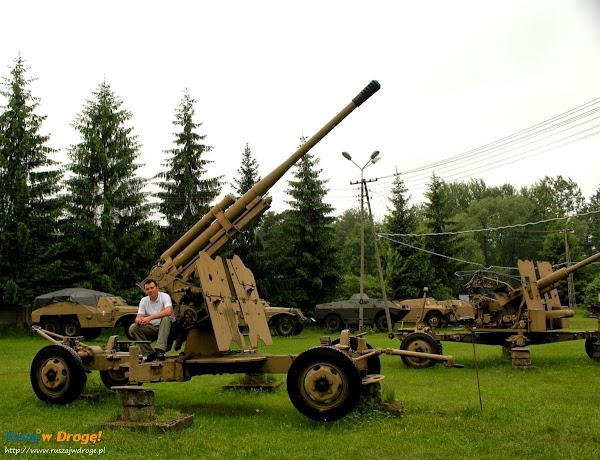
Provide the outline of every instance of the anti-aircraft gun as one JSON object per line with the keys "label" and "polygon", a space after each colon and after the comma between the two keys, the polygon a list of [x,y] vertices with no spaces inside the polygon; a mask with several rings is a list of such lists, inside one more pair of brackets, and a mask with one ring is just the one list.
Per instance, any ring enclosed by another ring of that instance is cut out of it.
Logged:
{"label": "anti-aircraft gun", "polygon": [[[402,340],[401,349],[424,351],[431,353],[441,352],[441,341],[464,342],[503,346],[507,349],[514,349],[532,345],[584,339],[586,352],[590,358],[600,362],[600,320],[596,331],[574,331],[569,329],[569,318],[574,317],[574,311],[561,304],[557,289],[570,274],[600,259],[600,252],[570,266],[553,271],[550,262],[540,261],[535,264],[529,260],[519,260],[517,265],[519,272],[518,287],[484,272],[475,272],[466,286],[473,306],[474,317],[462,319],[466,326],[461,330],[454,330],[450,333],[441,333],[430,328],[418,331],[403,329],[399,330],[399,336]],[[427,367],[433,365],[436,361],[406,358],[403,362],[412,367]]]}
{"label": "anti-aircraft gun", "polygon": [[[382,353],[413,356],[443,361],[450,366],[453,362],[452,357],[391,349],[373,349],[363,336],[350,337],[349,331],[342,331],[340,339],[321,338],[321,344],[296,355],[281,355],[258,353],[258,341],[270,346],[272,341],[264,310],[266,303],[259,297],[253,275],[238,256],[225,260],[217,255],[239,232],[243,231],[269,208],[270,202],[267,192],[295,163],[357,107],[380,89],[379,82],[373,81],[340,112],[277,168],[258,182],[239,199],[229,195],[216,205],[163,254],[147,278],[155,280],[161,289],[170,294],[179,317],[181,334],[176,338],[175,348],[184,347],[179,356],[167,355],[166,361],[146,362],[141,356],[135,342],[121,341],[118,336],[112,336],[105,347],[84,345],[78,338],[66,338],[35,327],[38,333],[53,343],[38,352],[31,365],[31,382],[36,395],[44,401],[62,404],[75,400],[82,391],[87,371],[98,370],[106,386],[134,385],[152,382],[185,381],[196,375],[235,373],[258,374],[274,373],[287,374],[287,390],[292,403],[304,415],[315,420],[328,421],[343,417],[354,409],[363,389],[377,387],[381,378],[379,357]],[[241,317],[248,327],[249,348],[239,326]]]}

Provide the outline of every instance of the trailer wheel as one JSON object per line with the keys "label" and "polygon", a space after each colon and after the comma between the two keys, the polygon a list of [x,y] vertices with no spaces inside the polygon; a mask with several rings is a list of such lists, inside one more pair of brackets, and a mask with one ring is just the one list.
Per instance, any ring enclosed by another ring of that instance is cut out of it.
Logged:
{"label": "trailer wheel", "polygon": [[287,377],[287,390],[291,401],[298,411],[309,418],[318,421],[333,421],[341,418],[353,411],[358,403],[361,394],[362,382],[359,370],[349,356],[343,352],[333,347],[314,347],[303,352],[292,362]]}
{"label": "trailer wheel", "polygon": [[129,384],[129,378],[125,371],[121,370],[112,370],[108,370],[100,371],[100,376],[101,380],[105,386],[109,389],[114,386],[123,386]]}
{"label": "trailer wheel", "polygon": [[281,316],[275,320],[275,330],[277,335],[285,337],[294,335],[296,328],[296,320],[289,316]]}
{"label": "trailer wheel", "polygon": [[[591,336],[586,339],[585,344],[585,349],[587,354],[590,358],[595,360],[600,361],[597,354],[600,349],[600,337],[596,336]],[[594,353],[596,349],[596,356],[594,356]]]}
{"label": "trailer wheel", "polygon": [[35,393],[42,401],[60,404],[67,404],[73,401],[81,394],[86,382],[86,374],[81,359],[73,349],[60,344],[53,344],[42,348],[33,359],[30,372],[30,380]]}
{"label": "trailer wheel", "polygon": [[[435,354],[440,354],[440,350],[437,342],[431,335],[420,332],[413,332],[403,339],[400,346],[401,350],[420,352]],[[426,358],[417,358],[409,356],[401,356],[402,361],[407,367],[418,368],[426,368],[435,365],[436,361],[434,359]]]}

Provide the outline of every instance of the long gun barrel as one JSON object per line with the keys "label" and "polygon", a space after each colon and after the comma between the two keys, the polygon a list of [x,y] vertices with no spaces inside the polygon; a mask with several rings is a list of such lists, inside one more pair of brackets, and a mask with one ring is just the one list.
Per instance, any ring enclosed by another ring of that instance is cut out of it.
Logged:
{"label": "long gun barrel", "polygon": [[568,275],[600,259],[600,252],[599,252],[569,267],[564,267],[542,278],[537,281],[537,286],[541,294],[548,292],[558,286],[562,280],[566,279]]}
{"label": "long gun barrel", "polygon": [[258,182],[241,197],[236,200],[231,194],[227,196],[204,216],[185,234],[161,256],[163,270],[168,271],[172,268],[180,271],[195,261],[200,251],[213,255],[228,244],[237,234],[246,228],[270,207],[270,199],[263,197],[283,176],[291,167],[353,111],[380,89],[380,84],[374,80],[361,91],[350,103],[279,166]]}
{"label": "long gun barrel", "polygon": [[353,111],[379,90],[381,86],[377,81],[373,80],[344,108],[285,161],[257,183],[241,197],[236,200],[232,195],[228,195],[205,215],[172,246],[162,254],[160,262],[163,272],[169,272],[174,269],[179,274],[196,261],[201,250],[212,256],[224,247],[240,232],[246,228],[266,211],[270,206],[270,198],[263,197],[283,176],[291,167]]}

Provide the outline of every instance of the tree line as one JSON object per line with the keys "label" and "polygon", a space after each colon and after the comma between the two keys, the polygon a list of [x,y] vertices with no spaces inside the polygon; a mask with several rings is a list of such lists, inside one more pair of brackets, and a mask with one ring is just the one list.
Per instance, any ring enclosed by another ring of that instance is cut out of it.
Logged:
{"label": "tree line", "polygon": [[[132,116],[106,80],[101,82],[72,121],[80,140],[66,149],[68,162],[62,165],[51,159],[57,151],[50,146],[50,136],[40,134],[46,116],[37,113],[40,101],[29,89],[32,82],[23,58],[18,55],[8,77],[2,79],[0,93],[5,100],[0,118],[0,307],[29,307],[35,295],[70,286],[86,287],[121,295],[135,305],[141,294],[137,284],[146,277],[157,258],[207,212],[225,184],[225,177],[210,175],[211,147],[196,118],[196,102],[186,89],[171,121],[176,128],[172,148],[167,150],[161,172],[149,180],[138,176],[140,145],[129,121]],[[419,297],[426,285],[434,298],[458,297],[475,269],[513,274],[518,258],[547,260],[557,265],[580,260],[596,252],[600,242],[600,189],[586,201],[576,183],[560,176],[547,178],[519,190],[508,184],[491,188],[481,180],[448,183],[434,174],[428,183],[425,203],[413,205],[401,176],[396,176],[390,192],[387,211],[382,220],[374,223],[380,249],[388,298],[398,299]],[[297,306],[309,312],[316,303],[346,298],[359,290],[361,219],[366,220],[365,291],[371,297],[380,297],[369,217],[352,208],[334,219],[332,207],[326,203],[328,190],[316,157],[308,153],[293,168],[286,192],[288,209],[280,213],[268,212],[241,235],[221,255],[237,254],[253,270],[261,296],[275,306]],[[241,154],[240,166],[231,185],[239,196],[260,179],[258,163],[247,143]],[[596,264],[575,276],[578,302],[595,302],[600,288],[600,269]],[[156,199],[165,224],[154,222],[149,198]],[[146,191],[154,183],[159,192]]]}

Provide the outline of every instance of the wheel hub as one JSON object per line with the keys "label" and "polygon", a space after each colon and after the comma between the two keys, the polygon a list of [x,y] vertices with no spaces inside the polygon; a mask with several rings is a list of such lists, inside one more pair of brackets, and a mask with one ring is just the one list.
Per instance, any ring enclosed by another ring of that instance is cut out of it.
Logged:
{"label": "wheel hub", "polygon": [[316,365],[307,372],[304,382],[305,391],[315,402],[324,403],[337,399],[342,394],[343,386],[342,378],[336,368],[328,365]]}
{"label": "wheel hub", "polygon": [[50,389],[56,389],[64,385],[67,381],[67,369],[61,361],[57,359],[50,359],[45,362],[41,369],[40,376],[44,386]]}

